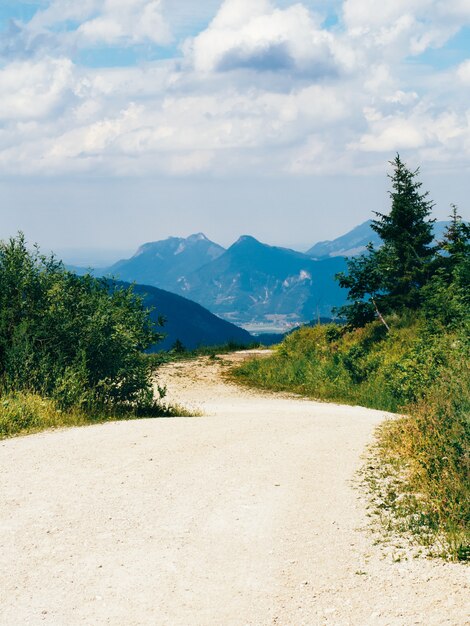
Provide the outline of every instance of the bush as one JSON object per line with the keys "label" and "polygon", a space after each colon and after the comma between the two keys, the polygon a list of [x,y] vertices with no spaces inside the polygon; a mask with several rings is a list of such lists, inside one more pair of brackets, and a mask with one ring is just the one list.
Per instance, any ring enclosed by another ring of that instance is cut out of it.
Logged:
{"label": "bush", "polygon": [[6,437],[14,435],[20,432],[31,431],[47,428],[52,428],[61,425],[82,423],[77,414],[65,414],[60,411],[52,400],[47,400],[36,394],[16,393],[13,393],[2,396],[0,400],[0,439]]}
{"label": "bush", "polygon": [[51,399],[46,399],[37,394],[24,392],[14,392],[3,395],[0,399],[0,439],[21,434],[63,427],[79,426],[100,423],[112,420],[160,417],[191,416],[189,412],[178,406],[168,406],[152,398],[147,401],[130,405],[124,404],[112,407],[103,407],[98,405],[82,410],[78,407],[74,406],[66,410],[60,409],[58,403]]}
{"label": "bush", "polygon": [[120,405],[135,406],[142,402],[147,403],[149,395],[153,397],[150,365],[143,355],[143,351],[159,339],[142,301],[132,290],[107,281],[89,276],[79,277],[69,272],[56,259],[43,257],[37,249],[28,251],[24,238],[22,235],[0,244],[0,388],[6,393],[19,391],[51,398],[61,410],[77,407],[84,411],[98,406],[111,411]]}

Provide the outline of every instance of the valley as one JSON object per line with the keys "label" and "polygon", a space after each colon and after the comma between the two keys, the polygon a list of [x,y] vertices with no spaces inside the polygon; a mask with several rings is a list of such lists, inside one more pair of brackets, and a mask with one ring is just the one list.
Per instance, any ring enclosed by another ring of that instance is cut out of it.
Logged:
{"label": "valley", "polygon": [[[322,318],[333,318],[335,309],[345,304],[347,292],[336,283],[335,276],[346,269],[346,258],[363,253],[369,241],[379,246],[379,239],[369,220],[334,240],[320,242],[314,245],[305,253],[264,243],[249,235],[242,236],[227,249],[210,240],[201,232],[185,238],[175,237],[142,245],[130,259],[122,260],[107,268],[97,268],[92,271],[97,276],[113,276],[120,280],[158,288],[181,296],[197,303],[218,317],[257,335],[261,333],[285,333],[300,325]],[[435,237],[441,236],[446,223],[438,222],[435,226]],[[85,269],[73,267],[73,271],[84,273]],[[151,300],[158,310],[159,298]]]}

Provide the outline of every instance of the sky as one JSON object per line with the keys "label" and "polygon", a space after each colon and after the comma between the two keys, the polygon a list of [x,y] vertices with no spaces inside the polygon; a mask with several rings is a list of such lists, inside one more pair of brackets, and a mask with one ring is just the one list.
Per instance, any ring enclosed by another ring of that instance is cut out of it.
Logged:
{"label": "sky", "polygon": [[28,241],[37,242],[44,251],[55,250],[69,262],[99,264],[128,255],[144,242],[199,232],[226,246],[243,234],[251,234],[268,243],[306,249],[319,240],[334,238],[372,216],[373,211],[388,212],[389,162],[398,151],[410,168],[420,167],[420,178],[436,204],[435,217],[444,220],[455,202],[464,218],[470,219],[470,1],[462,0],[366,0],[203,0],[0,0],[0,239],[24,230]]}

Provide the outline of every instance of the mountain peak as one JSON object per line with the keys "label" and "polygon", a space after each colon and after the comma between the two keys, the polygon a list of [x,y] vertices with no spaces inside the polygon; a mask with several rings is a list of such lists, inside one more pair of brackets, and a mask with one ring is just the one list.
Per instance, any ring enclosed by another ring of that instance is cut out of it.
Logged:
{"label": "mountain peak", "polygon": [[201,232],[190,235],[191,236],[187,237],[187,241],[191,242],[202,241],[209,241],[209,240],[204,233]]}
{"label": "mountain peak", "polygon": [[236,245],[245,244],[251,244],[264,245],[261,242],[252,236],[248,235],[243,235],[238,238],[238,239],[233,245],[238,246]]}

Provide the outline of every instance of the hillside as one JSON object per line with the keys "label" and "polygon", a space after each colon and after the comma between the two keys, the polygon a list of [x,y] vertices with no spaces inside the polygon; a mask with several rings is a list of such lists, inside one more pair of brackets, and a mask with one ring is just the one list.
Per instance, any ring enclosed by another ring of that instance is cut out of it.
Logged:
{"label": "hillside", "polygon": [[320,315],[330,316],[332,307],[344,304],[344,293],[334,279],[335,274],[345,268],[345,259],[329,259],[317,261],[292,250],[266,245],[249,236],[243,236],[216,260],[194,272],[178,283],[181,292],[205,306],[215,313],[238,323],[246,323],[253,320],[283,320],[287,323],[307,321]]}
{"label": "hillside", "polygon": [[166,321],[162,332],[166,335],[164,340],[156,345],[152,350],[170,349],[178,338],[186,348],[193,349],[202,345],[207,346],[224,344],[230,341],[242,344],[248,344],[254,341],[253,337],[246,331],[216,316],[198,304],[178,295],[150,286],[135,285],[134,291],[144,297],[144,306],[155,309],[150,316],[155,320],[160,316],[164,317]]}

